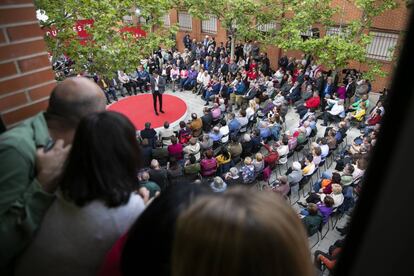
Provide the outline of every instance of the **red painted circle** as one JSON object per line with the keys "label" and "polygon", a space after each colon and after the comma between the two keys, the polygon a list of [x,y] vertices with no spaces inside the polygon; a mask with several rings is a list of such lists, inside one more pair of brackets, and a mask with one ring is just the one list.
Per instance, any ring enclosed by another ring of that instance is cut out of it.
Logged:
{"label": "red painted circle", "polygon": [[[163,126],[164,122],[167,121],[171,124],[184,116],[187,110],[187,105],[183,100],[175,96],[167,94],[163,94],[163,111],[166,113],[159,113],[159,116],[156,116],[154,111],[152,94],[140,94],[142,95],[130,96],[120,100],[109,106],[107,110],[119,112],[127,116],[135,126],[137,130],[143,130],[145,122],[151,122],[151,127],[156,128]],[[157,110],[159,106],[157,102]]]}

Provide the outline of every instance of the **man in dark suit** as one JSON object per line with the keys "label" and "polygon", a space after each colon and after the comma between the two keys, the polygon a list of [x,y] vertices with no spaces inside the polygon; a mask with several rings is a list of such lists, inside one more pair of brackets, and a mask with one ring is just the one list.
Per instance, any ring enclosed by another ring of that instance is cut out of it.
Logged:
{"label": "man in dark suit", "polygon": [[165,79],[161,76],[159,74],[157,70],[156,69],[150,79],[150,83],[153,97],[153,102],[155,114],[158,116],[159,115],[157,111],[157,99],[158,97],[159,105],[159,110],[161,113],[165,113],[162,109],[162,95],[165,91],[165,87],[166,83]]}

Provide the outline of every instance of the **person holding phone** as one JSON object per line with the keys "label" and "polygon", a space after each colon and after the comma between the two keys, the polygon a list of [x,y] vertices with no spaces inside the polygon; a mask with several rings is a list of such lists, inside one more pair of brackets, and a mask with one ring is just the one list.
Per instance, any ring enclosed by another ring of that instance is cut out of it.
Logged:
{"label": "person holding phone", "polygon": [[82,77],[67,78],[58,84],[53,90],[50,97],[46,113],[40,113],[26,120],[19,125],[0,135],[0,160],[2,160],[0,170],[0,275],[7,275],[11,273],[13,260],[31,241],[34,234],[38,228],[43,217],[55,198],[54,193],[57,187],[56,179],[60,174],[70,148],[77,125],[84,116],[93,112],[105,110],[106,102],[104,93],[95,82]]}

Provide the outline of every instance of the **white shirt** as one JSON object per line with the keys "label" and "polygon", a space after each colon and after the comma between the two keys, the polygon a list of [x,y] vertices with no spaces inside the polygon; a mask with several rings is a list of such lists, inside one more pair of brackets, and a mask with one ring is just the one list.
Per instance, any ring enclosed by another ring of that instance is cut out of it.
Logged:
{"label": "white shirt", "polygon": [[353,179],[354,181],[363,176],[365,171],[360,169],[355,165],[354,166],[354,170],[353,175],[352,173]]}
{"label": "white shirt", "polygon": [[204,78],[204,72],[199,72],[197,76],[197,81],[198,83],[202,83]]}
{"label": "white shirt", "polygon": [[194,144],[196,145],[188,144],[188,145],[184,147],[183,151],[185,154],[185,158],[189,158],[189,155],[192,154],[193,154],[197,161],[200,159],[201,155],[200,156],[200,151],[201,147],[199,143]]}
{"label": "white shirt", "polygon": [[203,78],[202,82],[204,87],[207,87],[209,85],[211,78],[209,74],[206,75],[208,76],[204,75]]}
{"label": "white shirt", "polygon": [[118,79],[119,79],[121,83],[125,83],[129,82],[129,77],[124,73],[120,71],[118,71]]}
{"label": "white shirt", "polygon": [[[328,195],[331,196],[333,198],[334,204],[332,207],[334,208],[338,207],[343,204],[344,199],[344,195],[342,193],[338,194],[337,194],[332,193]],[[323,201],[326,195],[322,193],[321,195],[320,193],[320,198],[323,203]]]}
{"label": "white shirt", "polygon": [[159,90],[158,85],[159,77],[158,75],[155,79],[154,77],[155,81],[155,85],[154,90],[157,91]]}
{"label": "white shirt", "polygon": [[327,145],[320,145],[321,151],[321,156],[323,160],[329,153],[329,146]]}
{"label": "white shirt", "polygon": [[288,145],[282,145],[276,149],[278,153],[280,158],[279,159],[279,164],[286,164],[287,160],[287,156],[289,152],[289,148]]}
{"label": "white shirt", "polygon": [[274,76],[279,83],[282,81],[284,75],[281,70],[278,70],[274,75]]}
{"label": "white shirt", "polygon": [[227,125],[220,127],[220,134],[222,135],[221,142],[226,143],[229,139],[228,135],[229,133],[229,129],[228,125]]}
{"label": "white shirt", "polygon": [[255,112],[253,108],[249,107],[246,109],[246,116],[249,120],[251,117],[252,116],[253,116]]}
{"label": "white shirt", "polygon": [[179,78],[179,69],[177,68],[175,69],[171,69],[170,75],[171,79],[176,80]]}
{"label": "white shirt", "polygon": [[334,103],[333,107],[328,112],[333,115],[335,116],[340,114],[344,111],[344,107],[343,105],[339,105],[337,101],[329,99],[328,98],[328,102],[333,103]]}

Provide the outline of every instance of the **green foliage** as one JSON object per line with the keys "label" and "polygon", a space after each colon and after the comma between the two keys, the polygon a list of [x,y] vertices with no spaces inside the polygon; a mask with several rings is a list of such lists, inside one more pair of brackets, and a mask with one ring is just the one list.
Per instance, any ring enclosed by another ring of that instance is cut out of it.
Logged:
{"label": "green foliage", "polygon": [[372,82],[373,81],[378,77],[386,77],[387,75],[387,73],[382,70],[382,64],[379,62],[373,60],[369,60],[368,62],[369,70],[363,73],[363,78],[364,78]]}
{"label": "green foliage", "polygon": [[[173,2],[168,0],[142,0],[138,1],[130,0],[101,0],[97,1],[89,0],[68,0],[64,1],[44,0],[35,0],[36,8],[44,11],[48,17],[47,22],[41,22],[44,27],[52,27],[59,30],[56,38],[45,37],[49,50],[55,59],[65,54],[75,61],[75,69],[79,72],[86,69],[104,76],[112,76],[116,70],[121,69],[128,71],[134,70],[139,63],[141,59],[145,58],[161,45],[171,46],[175,43],[171,38],[173,33],[178,29],[174,27],[166,29],[158,26],[162,26],[161,17],[171,9]],[[141,28],[147,32],[147,36],[136,39],[131,33],[119,31],[127,25],[123,21],[123,17],[134,13],[135,7],[139,7],[142,17],[147,19],[145,24],[141,24]],[[78,19],[94,19],[93,27],[86,29],[91,36],[91,40],[84,46],[79,43],[77,33],[72,29]]]}
{"label": "green foliage", "polygon": [[[382,74],[380,68],[366,57],[366,48],[371,40],[368,31],[374,18],[398,6],[396,0],[347,0],[362,12],[361,19],[348,21],[346,28],[341,34],[304,40],[301,36],[313,26],[322,26],[322,30],[335,25],[332,18],[342,12],[339,8],[333,7],[333,0],[184,0],[179,2],[184,9],[188,9],[193,16],[203,19],[209,14],[216,15],[229,31],[234,31],[234,36],[239,40],[247,39],[256,40],[265,45],[274,45],[285,50],[299,50],[314,57],[318,63],[325,65],[329,69],[337,70],[348,65],[350,61],[358,61],[369,65],[373,69],[365,74],[369,77]],[[266,32],[259,31],[257,27],[262,24],[266,24],[271,22],[278,22],[279,29]],[[238,24],[235,31],[231,27],[234,23]]]}

